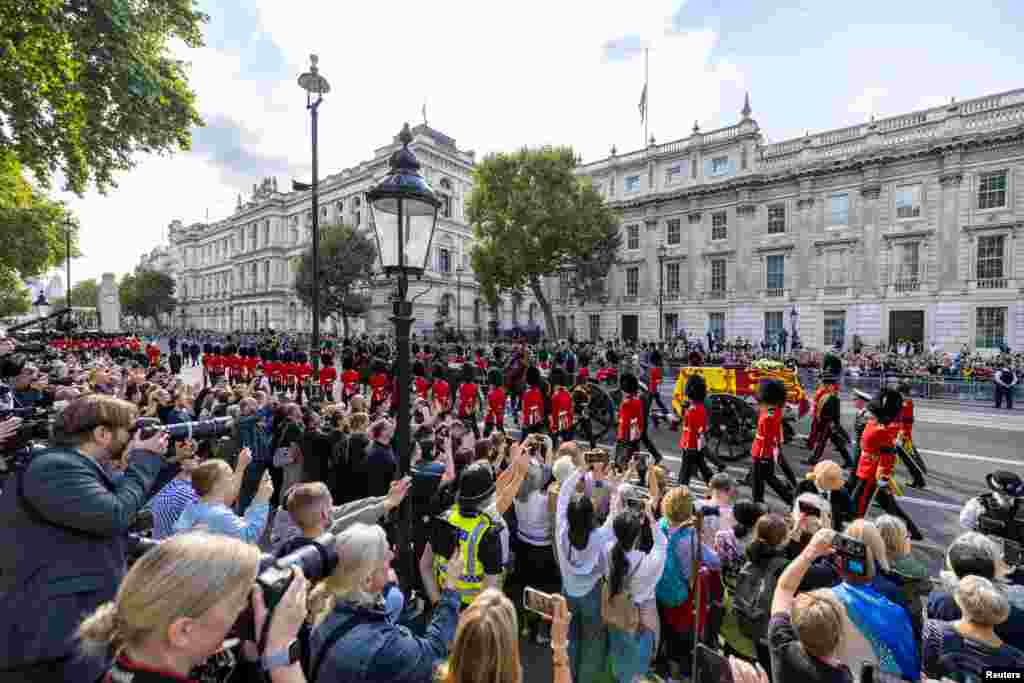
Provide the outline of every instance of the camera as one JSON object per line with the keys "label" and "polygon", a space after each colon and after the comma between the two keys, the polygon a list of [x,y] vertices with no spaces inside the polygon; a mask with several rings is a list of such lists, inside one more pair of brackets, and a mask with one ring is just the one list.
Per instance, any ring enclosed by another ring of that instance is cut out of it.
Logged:
{"label": "camera", "polygon": [[168,425],[162,424],[158,418],[143,417],[137,419],[131,431],[138,433],[141,440],[146,440],[161,432],[168,434],[169,438],[173,440],[217,438],[227,435],[232,427],[233,419],[229,417],[212,418],[206,420]]}
{"label": "camera", "polygon": [[635,511],[642,512],[651,501],[651,497],[648,491],[637,486],[628,485],[624,487],[622,497],[628,508]]}
{"label": "camera", "polygon": [[846,570],[852,574],[863,576],[868,576],[866,546],[862,541],[843,534],[834,534],[832,545],[836,553],[842,560]]}

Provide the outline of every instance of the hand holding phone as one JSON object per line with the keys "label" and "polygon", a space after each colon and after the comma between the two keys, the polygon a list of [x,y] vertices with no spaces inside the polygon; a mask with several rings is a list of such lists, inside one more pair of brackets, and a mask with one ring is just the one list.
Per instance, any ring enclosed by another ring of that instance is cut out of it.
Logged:
{"label": "hand holding phone", "polygon": [[549,619],[553,618],[555,611],[555,604],[554,595],[542,592],[534,588],[527,586],[524,590],[524,605],[526,609]]}

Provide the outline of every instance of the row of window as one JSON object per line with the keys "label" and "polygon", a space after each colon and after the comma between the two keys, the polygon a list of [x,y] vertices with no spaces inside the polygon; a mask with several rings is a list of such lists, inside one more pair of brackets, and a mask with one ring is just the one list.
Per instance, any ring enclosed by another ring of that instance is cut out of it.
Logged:
{"label": "row of window", "polygon": [[[1007,309],[1003,307],[981,307],[976,309],[975,344],[977,348],[1002,348],[1007,342]],[[846,336],[846,312],[825,310],[823,317],[823,343],[826,348],[838,346],[845,347],[848,343]],[[765,311],[763,319],[764,339],[777,344],[785,327],[784,311]],[[716,338],[726,338],[726,312],[709,312],[707,330]],[[662,330],[666,338],[673,338],[681,331],[679,324],[679,313],[664,313]],[[588,322],[590,339],[595,342],[601,335],[601,314],[589,314]],[[573,319],[568,321],[564,315],[557,315],[558,337],[567,337],[567,322],[574,324]],[[622,316],[632,318],[631,325],[636,325],[635,316]]]}
{"label": "row of window", "polygon": [[[977,204],[979,209],[1005,208],[1007,199],[1007,176],[1005,171],[981,174],[978,185]],[[896,188],[894,200],[897,219],[913,219],[922,216],[922,185],[916,184]],[[839,193],[828,197],[828,226],[848,226],[850,215],[850,198],[848,193]],[[767,234],[777,234],[786,233],[786,206],[783,202],[768,205]],[[724,211],[712,212],[712,241],[728,239],[728,214]],[[666,228],[666,244],[671,246],[682,244],[681,219],[669,219]],[[640,249],[640,234],[639,225],[627,225],[627,250]]]}
{"label": "row of window", "polygon": [[[734,163],[726,156],[719,156],[705,160],[705,176],[714,178],[732,175],[735,171]],[[681,181],[684,173],[684,162],[677,162],[665,168],[665,185],[671,185]],[[624,177],[624,190],[626,194],[639,192],[641,188],[641,177],[638,173]],[[749,155],[747,147],[743,146],[740,153],[740,170],[746,170],[749,166]],[[698,162],[697,158],[690,158],[690,179],[696,179],[698,172]]]}
{"label": "row of window", "polygon": [[[1006,287],[1005,277],[1008,270],[1005,235],[987,235],[978,237],[975,267],[975,277],[982,288]],[[892,267],[894,285],[898,291],[913,291],[919,288],[921,279],[921,241],[906,241],[896,245]],[[824,286],[842,286],[851,283],[847,249],[832,249],[824,252]],[[785,253],[766,254],[764,286],[769,296],[781,296],[785,288]],[[710,291],[723,295],[727,289],[727,262],[724,257],[710,261]],[[681,288],[680,263],[671,261],[664,264],[664,290],[671,297],[678,295]],[[639,266],[625,268],[625,296],[637,297],[639,288]],[[560,294],[562,299],[568,298],[570,275],[564,271],[560,276]]]}

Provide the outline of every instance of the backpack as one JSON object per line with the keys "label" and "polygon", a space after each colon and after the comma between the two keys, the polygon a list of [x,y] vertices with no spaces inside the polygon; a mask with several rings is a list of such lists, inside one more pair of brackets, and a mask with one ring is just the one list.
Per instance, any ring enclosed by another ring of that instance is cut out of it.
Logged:
{"label": "backpack", "polygon": [[739,572],[733,597],[733,607],[741,633],[755,643],[759,642],[766,636],[775,586],[782,572],[789,562],[784,556],[772,557],[766,564],[755,564],[748,560]]}
{"label": "backpack", "polygon": [[607,626],[615,628],[629,634],[635,634],[638,628],[640,619],[640,613],[627,586],[632,575],[637,571],[635,567],[633,572],[623,580],[623,589],[613,597],[610,592],[610,580],[606,578],[602,581],[601,604],[601,611],[602,619]]}
{"label": "backpack", "polygon": [[[668,607],[676,607],[686,601],[690,593],[690,582],[684,578],[682,571],[690,569],[681,567],[677,551],[678,544],[691,541],[691,535],[684,532],[693,530],[688,527],[675,530],[669,540],[664,569],[656,587],[656,596],[658,603]],[[663,533],[668,534],[668,520],[662,519],[660,523]]]}

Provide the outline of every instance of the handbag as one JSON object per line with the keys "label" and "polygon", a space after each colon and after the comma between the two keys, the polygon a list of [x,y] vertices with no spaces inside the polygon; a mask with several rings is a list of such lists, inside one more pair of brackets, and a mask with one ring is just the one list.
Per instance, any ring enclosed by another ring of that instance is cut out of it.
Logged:
{"label": "handbag", "polygon": [[623,582],[623,589],[612,597],[610,590],[610,581],[606,578],[602,580],[601,605],[601,611],[602,619],[607,626],[612,627],[629,634],[636,634],[640,621],[640,610],[635,604],[631,593],[626,586],[639,566],[639,562],[631,574]]}

